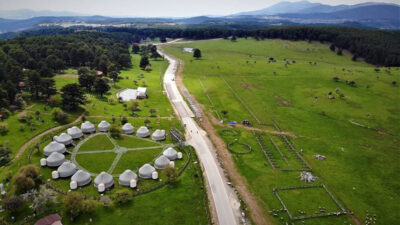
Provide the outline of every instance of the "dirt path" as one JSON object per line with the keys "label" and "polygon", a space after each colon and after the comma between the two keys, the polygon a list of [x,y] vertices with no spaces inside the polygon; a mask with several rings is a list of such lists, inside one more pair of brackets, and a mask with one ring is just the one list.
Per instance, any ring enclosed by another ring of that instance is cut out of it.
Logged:
{"label": "dirt path", "polygon": [[74,74],[59,74],[55,75],[58,77],[69,78],[75,78],[73,79],[80,77],[78,75]]}
{"label": "dirt path", "polygon": [[[235,187],[249,210],[251,218],[256,224],[262,225],[266,225],[273,224],[271,220],[265,216],[268,214],[261,208],[260,204],[249,190],[248,188],[248,184],[244,177],[241,176],[236,169],[232,158],[227,148],[225,143],[218,135],[211,122],[208,117],[208,116],[204,116],[201,125],[206,131],[211,139],[217,150],[217,153],[225,171],[234,184]],[[180,90],[184,89],[184,85],[182,81],[182,74],[184,66],[184,62],[178,58],[179,66],[176,78],[176,82]],[[192,95],[192,99],[198,107],[200,105]],[[199,110],[203,111],[201,107],[199,107]],[[204,112],[201,114],[205,115]]]}
{"label": "dirt path", "polygon": [[40,138],[54,131],[70,126],[75,123],[79,121],[81,119],[85,112],[84,111],[81,115],[72,122],[68,124],[62,125],[55,127],[49,129],[35,136],[25,143],[18,151],[16,155],[13,159],[12,161],[19,158],[25,151],[30,145]]}

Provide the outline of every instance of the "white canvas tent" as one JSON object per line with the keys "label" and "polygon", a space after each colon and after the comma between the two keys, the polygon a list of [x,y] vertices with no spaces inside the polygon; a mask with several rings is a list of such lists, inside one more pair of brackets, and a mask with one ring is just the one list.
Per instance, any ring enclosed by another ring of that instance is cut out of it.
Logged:
{"label": "white canvas tent", "polygon": [[154,133],[153,131],[152,138],[153,140],[157,141],[161,141],[166,139],[165,132],[165,130],[163,130],[157,129]]}
{"label": "white canvas tent", "polygon": [[79,170],[71,177],[71,181],[75,181],[78,187],[83,186],[84,186],[90,183],[91,182],[91,178],[89,173],[85,171],[81,170]]}
{"label": "white canvas tent", "polygon": [[129,135],[134,133],[134,128],[132,124],[130,123],[125,123],[122,128],[122,132],[125,134],[128,134]]}
{"label": "white canvas tent", "polygon": [[162,155],[158,157],[155,161],[155,168],[160,169],[165,169],[170,163],[171,162],[166,156]]}
{"label": "white canvas tent", "polygon": [[62,154],[66,151],[66,148],[64,144],[59,143],[55,141],[53,141],[50,143],[46,146],[45,145],[44,152],[45,156],[49,156],[50,154],[54,152],[58,152]]}
{"label": "white canvas tent", "polygon": [[94,185],[97,189],[99,186],[99,185],[103,184],[106,189],[107,189],[111,188],[114,184],[114,182],[113,178],[110,174],[103,171],[98,175],[96,177],[94,181]]}
{"label": "white canvas tent", "polygon": [[149,137],[150,135],[150,133],[147,127],[143,126],[141,126],[137,131],[137,136],[143,138]]}
{"label": "white canvas tent", "polygon": [[177,151],[171,147],[168,147],[167,149],[163,151],[163,155],[167,157],[169,160],[173,160],[177,159]]}
{"label": "white canvas tent", "polygon": [[76,165],[70,162],[66,161],[61,164],[62,165],[58,167],[57,172],[58,172],[60,177],[62,178],[69,177],[76,173],[77,169]]}
{"label": "white canvas tent", "polygon": [[65,156],[62,154],[57,152],[53,152],[47,157],[46,161],[46,165],[50,167],[57,167],[61,165],[65,160]]}
{"label": "white canvas tent", "polygon": [[83,134],[82,130],[75,126],[72,127],[68,129],[67,130],[68,135],[69,135],[74,139],[78,139],[82,137],[83,135]]}
{"label": "white canvas tent", "polygon": [[89,121],[84,121],[86,122],[82,123],[81,128],[82,132],[85,133],[93,133],[95,132],[95,128],[94,124],[93,124]]}
{"label": "white canvas tent", "polygon": [[119,184],[122,186],[130,186],[132,180],[135,180],[137,183],[138,178],[136,174],[132,171],[128,169],[129,170],[125,170],[121,175],[120,173],[119,180]]}
{"label": "white canvas tent", "polygon": [[101,132],[108,132],[108,131],[110,127],[110,123],[107,123],[109,122],[103,120],[103,121],[100,122],[98,126],[98,130]]}
{"label": "white canvas tent", "polygon": [[149,164],[144,164],[139,170],[139,177],[146,179],[151,179],[152,177],[152,173],[155,172],[155,168]]}
{"label": "white canvas tent", "polygon": [[61,135],[59,136],[54,136],[54,138],[53,139],[58,142],[65,145],[69,145],[72,144],[73,141],[71,136],[65,133],[61,133]]}

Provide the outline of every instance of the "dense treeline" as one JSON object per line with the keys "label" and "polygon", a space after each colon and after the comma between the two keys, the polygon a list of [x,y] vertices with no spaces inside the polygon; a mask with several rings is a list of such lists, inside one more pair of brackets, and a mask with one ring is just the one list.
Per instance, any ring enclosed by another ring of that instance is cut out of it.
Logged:
{"label": "dense treeline", "polygon": [[23,99],[21,95],[23,90],[30,92],[33,98],[37,99],[42,98],[48,98],[56,93],[55,84],[53,77],[56,73],[68,68],[88,67],[88,68],[100,71],[105,75],[109,75],[113,77],[118,76],[119,71],[123,68],[131,66],[131,58],[129,52],[128,40],[123,36],[116,33],[110,34],[102,32],[75,32],[77,33],[66,35],[45,36],[31,37],[19,37],[5,41],[0,42],[0,114],[6,115],[5,109],[13,109],[21,107],[23,103]]}
{"label": "dense treeline", "polygon": [[[227,38],[233,35],[239,37],[253,37],[259,40],[267,38],[273,39],[277,38],[296,41],[298,40],[317,41],[333,43],[335,47],[341,50],[347,50],[354,54],[355,58],[359,57],[363,58],[369,63],[379,66],[400,66],[400,31],[390,31],[362,29],[347,27],[323,27],[301,26],[295,26],[291,27],[283,27],[263,29],[237,29],[215,28],[190,28],[186,29],[170,28],[166,29],[160,28],[148,28],[144,29],[108,27],[100,28],[86,28],[84,29],[103,31],[124,42],[138,42],[143,39],[149,38],[153,39],[157,37],[163,38],[167,37],[172,38],[204,39],[217,38]],[[64,29],[58,28],[52,31],[46,30],[31,31],[22,33],[23,36],[38,35],[43,31],[43,35],[58,33],[71,33],[74,29],[78,30],[84,28],[80,27],[72,29],[73,28]]]}

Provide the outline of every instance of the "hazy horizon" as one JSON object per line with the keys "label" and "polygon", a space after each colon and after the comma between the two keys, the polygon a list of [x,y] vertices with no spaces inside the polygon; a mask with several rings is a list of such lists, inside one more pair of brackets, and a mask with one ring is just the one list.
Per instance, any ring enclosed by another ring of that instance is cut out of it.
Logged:
{"label": "hazy horizon", "polygon": [[[11,2],[8,0],[0,0],[0,7],[1,11],[27,9],[37,11],[64,11],[87,15],[97,15],[117,17],[188,17],[206,15],[214,15],[219,16],[232,14],[240,12],[256,10],[271,6],[282,1],[278,0],[271,0],[267,1],[259,0],[249,0],[245,1],[233,0],[205,0],[201,1],[187,0],[173,0],[169,1],[155,0],[151,1],[123,0],[70,0],[67,2],[59,0],[14,0]],[[356,4],[368,2],[397,3],[398,5],[398,0],[375,0],[371,1],[359,0],[324,0],[320,1],[308,1],[331,5],[350,4]],[[297,1],[289,0],[292,3]]]}

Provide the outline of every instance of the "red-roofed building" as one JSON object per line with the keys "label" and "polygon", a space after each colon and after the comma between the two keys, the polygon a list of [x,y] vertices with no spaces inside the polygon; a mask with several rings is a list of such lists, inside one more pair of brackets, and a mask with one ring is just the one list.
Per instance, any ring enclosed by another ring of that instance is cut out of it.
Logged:
{"label": "red-roofed building", "polygon": [[98,76],[102,76],[103,74],[103,72],[101,71],[97,71],[96,74]]}
{"label": "red-roofed building", "polygon": [[49,215],[39,220],[34,224],[36,225],[62,225],[61,221],[61,217],[57,214],[52,214],[50,215]]}

